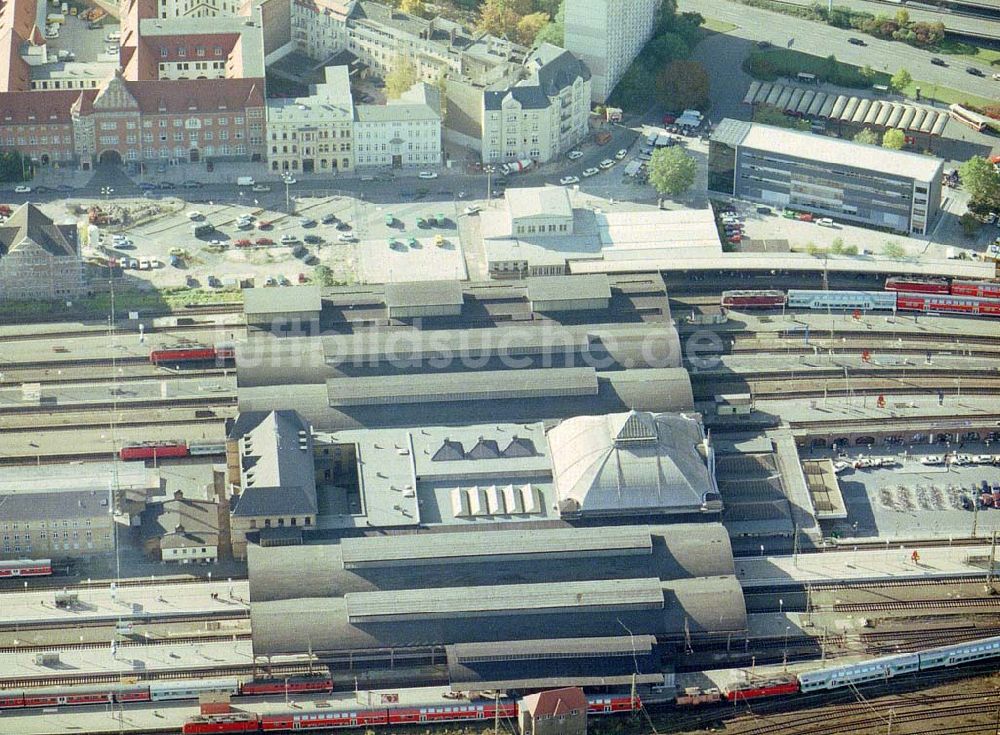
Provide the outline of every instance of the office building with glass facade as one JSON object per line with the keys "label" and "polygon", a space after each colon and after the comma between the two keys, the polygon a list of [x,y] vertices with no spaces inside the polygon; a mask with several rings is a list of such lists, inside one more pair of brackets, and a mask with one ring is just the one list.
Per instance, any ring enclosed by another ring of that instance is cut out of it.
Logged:
{"label": "office building with glass facade", "polygon": [[845,222],[913,235],[927,235],[940,208],[943,161],[935,157],[852,142],[835,138],[738,120],[723,119],[712,134],[709,153],[708,189],[780,208],[809,212]]}

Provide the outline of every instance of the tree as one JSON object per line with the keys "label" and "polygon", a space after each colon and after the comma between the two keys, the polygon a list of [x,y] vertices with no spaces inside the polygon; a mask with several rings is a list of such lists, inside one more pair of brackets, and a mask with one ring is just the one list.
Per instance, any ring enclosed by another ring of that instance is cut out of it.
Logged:
{"label": "tree", "polygon": [[400,0],[399,8],[402,12],[421,17],[425,16],[427,11],[424,0]]}
{"label": "tree", "polygon": [[971,212],[964,212],[959,219],[959,220],[962,227],[964,236],[968,238],[974,237],[979,231],[982,225],[981,221]]}
{"label": "tree", "polygon": [[910,85],[913,82],[912,77],[906,69],[899,69],[891,78],[890,84],[893,89],[900,92]]}
{"label": "tree", "polygon": [[397,56],[385,78],[385,86],[387,97],[391,99],[397,99],[404,92],[414,85],[418,79],[417,69],[411,60],[402,56]]}
{"label": "tree", "polygon": [[480,7],[480,13],[477,26],[480,31],[513,39],[516,35],[519,15],[511,4],[502,0],[486,0]]}
{"label": "tree", "polygon": [[643,54],[649,58],[650,62],[658,66],[665,65],[672,61],[688,58],[690,52],[690,48],[683,38],[675,33],[667,32],[650,40],[643,50]]}
{"label": "tree", "polygon": [[565,0],[562,0],[558,6],[558,8],[549,23],[539,31],[534,40],[536,45],[546,42],[560,47],[564,46],[565,17]]}
{"label": "tree", "polygon": [[26,164],[26,158],[19,151],[13,150],[10,150],[0,153],[0,181],[7,182],[21,182],[30,178],[30,164]]}
{"label": "tree", "polygon": [[902,245],[898,241],[890,240],[885,243],[883,247],[883,254],[890,259],[900,259],[905,256],[906,252]]}
{"label": "tree", "polygon": [[993,210],[1000,205],[1000,175],[987,158],[975,156],[960,165],[959,170],[963,186],[969,193],[971,202]]}
{"label": "tree", "polygon": [[908,12],[904,9],[896,10],[895,17],[895,21],[901,28],[905,27],[909,25],[910,19]]}
{"label": "tree", "polygon": [[648,166],[649,172],[649,181],[660,194],[675,196],[687,191],[694,183],[696,172],[696,162],[680,145],[657,149],[653,154]]}
{"label": "tree", "polygon": [[905,133],[899,129],[889,129],[883,134],[882,143],[882,147],[893,150],[899,150],[903,148],[905,144]]}
{"label": "tree", "polygon": [[534,44],[536,38],[543,28],[549,24],[550,20],[548,14],[541,12],[535,12],[524,16],[517,22],[516,29],[516,40],[523,45],[530,46]]}
{"label": "tree", "polygon": [[662,102],[670,109],[706,108],[709,101],[709,76],[704,66],[699,62],[687,60],[677,60],[672,62],[661,72],[656,81],[656,88]]}
{"label": "tree", "polygon": [[874,131],[868,128],[865,128],[855,135],[853,139],[856,143],[871,145],[876,145],[878,142],[878,136]]}
{"label": "tree", "polygon": [[862,67],[861,71],[861,75],[865,80],[869,82],[873,81],[876,77],[876,71],[869,65],[867,64]]}

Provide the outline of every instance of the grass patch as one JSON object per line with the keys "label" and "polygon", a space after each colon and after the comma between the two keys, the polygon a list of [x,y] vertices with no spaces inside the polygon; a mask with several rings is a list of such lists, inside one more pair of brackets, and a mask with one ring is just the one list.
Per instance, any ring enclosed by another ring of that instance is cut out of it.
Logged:
{"label": "grass patch", "polygon": [[996,101],[938,85],[934,83],[920,80],[915,80],[903,90],[903,94],[908,97],[915,98],[915,90],[919,86],[922,100],[933,100],[948,105],[956,103],[966,106],[980,108],[990,105],[996,104]]}
{"label": "grass patch", "polygon": [[962,57],[992,66],[1000,66],[1000,50],[976,45],[971,43],[947,37],[937,45],[935,50],[943,55]]}
{"label": "grass patch", "polygon": [[727,33],[739,27],[735,24],[717,19],[705,17],[700,27],[704,36],[714,33]]}
{"label": "grass patch", "polygon": [[745,70],[753,77],[767,81],[773,81],[780,77],[794,79],[799,72],[814,74],[820,81],[851,88],[869,89],[875,84],[889,85],[890,74],[874,71],[867,77],[859,67],[839,61],[830,57],[824,58],[789,49],[777,48],[752,51],[744,65]]}

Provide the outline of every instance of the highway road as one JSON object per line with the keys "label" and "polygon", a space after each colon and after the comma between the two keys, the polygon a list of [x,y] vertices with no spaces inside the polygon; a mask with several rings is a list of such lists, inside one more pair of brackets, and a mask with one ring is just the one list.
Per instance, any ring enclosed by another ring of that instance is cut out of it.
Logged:
{"label": "highway road", "polygon": [[[900,68],[906,68],[914,79],[927,81],[989,99],[1000,99],[1000,81],[993,80],[988,76],[996,71],[985,65],[966,62],[960,59],[946,59],[947,67],[934,66],[929,61],[935,54],[898,42],[881,40],[860,33],[723,0],[679,0],[679,10],[699,12],[705,16],[731,23],[739,27],[723,35],[738,45],[741,39],[770,41],[773,45],[824,57],[833,54],[842,61],[859,66],[870,65],[875,70],[893,73]],[[965,72],[966,66],[978,66],[987,77],[976,77]],[[855,46],[847,43],[851,36],[863,39],[868,46]],[[736,57],[727,53],[723,58],[731,70]]]}

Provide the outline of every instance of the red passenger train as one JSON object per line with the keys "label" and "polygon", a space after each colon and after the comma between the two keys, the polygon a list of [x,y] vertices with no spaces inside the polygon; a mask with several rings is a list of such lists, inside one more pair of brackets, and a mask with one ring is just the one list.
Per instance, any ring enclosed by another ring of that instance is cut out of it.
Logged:
{"label": "red passenger train", "polygon": [[[519,706],[515,700],[504,698],[497,700],[484,700],[479,703],[440,703],[406,706],[355,708],[332,711],[291,712],[269,715],[260,715],[245,712],[195,716],[184,723],[182,735],[199,735],[211,733],[275,732],[382,726],[438,722],[491,721],[498,717],[516,720],[519,716]],[[588,695],[588,714],[593,715],[613,714],[637,711],[642,707],[641,699],[626,694],[616,695]]]}
{"label": "red passenger train", "polygon": [[950,294],[910,293],[899,293],[897,297],[896,308],[903,311],[916,311],[928,313],[954,313],[996,317],[1000,317],[1000,300],[951,295]]}
{"label": "red passenger train", "polygon": [[50,576],[53,574],[51,560],[47,559],[40,559],[34,560],[22,559],[20,560],[0,561],[0,579],[19,577],[27,577]]}
{"label": "red passenger train", "polygon": [[120,460],[136,460],[155,459],[173,457],[185,457],[189,455],[188,445],[182,441],[151,441],[123,446],[119,452]]}
{"label": "red passenger train", "polygon": [[885,281],[885,290],[894,291],[920,293],[925,293],[946,294],[950,292],[949,280],[942,278],[929,278],[923,279],[919,278],[891,277]]}

